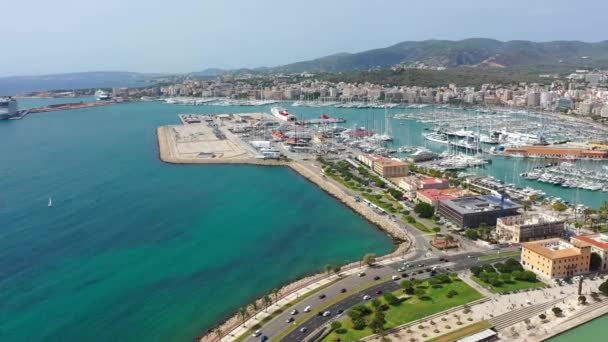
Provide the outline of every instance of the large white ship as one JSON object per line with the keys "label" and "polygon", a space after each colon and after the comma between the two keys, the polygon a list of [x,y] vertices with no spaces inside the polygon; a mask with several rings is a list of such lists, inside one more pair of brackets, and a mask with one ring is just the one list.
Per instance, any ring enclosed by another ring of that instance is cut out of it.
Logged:
{"label": "large white ship", "polygon": [[17,106],[17,101],[14,99],[10,97],[0,97],[0,120],[5,120],[17,114],[18,109]]}
{"label": "large white ship", "polygon": [[95,92],[95,96],[98,101],[102,101],[111,99],[111,97],[109,93],[100,89]]}
{"label": "large white ship", "polygon": [[271,114],[277,118],[283,121],[287,121],[291,122],[296,121],[296,116],[293,115],[288,112],[288,110],[282,107],[272,107],[271,110]]}

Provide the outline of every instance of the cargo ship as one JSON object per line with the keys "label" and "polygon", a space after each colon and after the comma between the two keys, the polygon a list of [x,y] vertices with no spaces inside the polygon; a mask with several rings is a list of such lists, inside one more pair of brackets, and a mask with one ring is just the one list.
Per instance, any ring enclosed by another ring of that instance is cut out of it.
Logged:
{"label": "cargo ship", "polygon": [[282,107],[272,107],[271,109],[271,113],[272,115],[280,120],[288,122],[295,122],[297,117],[293,115],[288,112],[288,110]]}
{"label": "cargo ship", "polygon": [[0,120],[6,120],[18,114],[17,102],[16,100],[10,97],[0,97]]}

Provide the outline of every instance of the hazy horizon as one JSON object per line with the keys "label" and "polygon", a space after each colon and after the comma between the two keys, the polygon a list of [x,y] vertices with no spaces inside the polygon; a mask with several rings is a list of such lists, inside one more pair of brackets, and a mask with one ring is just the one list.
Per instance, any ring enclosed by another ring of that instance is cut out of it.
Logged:
{"label": "hazy horizon", "polygon": [[[472,38],[488,38],[502,41],[517,40],[543,41],[570,40],[596,42],[608,39],[602,30],[592,28],[603,22],[603,17],[608,11],[608,2],[585,0],[576,2],[538,0],[532,3],[520,0],[490,4],[477,0],[461,3],[438,1],[432,3],[409,3],[392,0],[377,2],[340,0],[329,2],[310,0],[303,4],[272,0],[252,3],[242,0],[228,0],[216,3],[201,3],[195,0],[176,0],[169,5],[137,0],[124,3],[118,0],[106,0],[102,5],[69,0],[59,0],[49,3],[32,0],[3,4],[4,12],[16,14],[4,18],[0,23],[6,46],[10,46],[10,53],[0,54],[0,77],[46,75],[98,71],[118,71],[168,74],[194,72],[212,68],[227,69],[269,67],[312,59],[343,52],[357,52],[389,46],[403,41],[440,40],[458,40]],[[26,26],[22,23],[25,16],[29,19]]]}

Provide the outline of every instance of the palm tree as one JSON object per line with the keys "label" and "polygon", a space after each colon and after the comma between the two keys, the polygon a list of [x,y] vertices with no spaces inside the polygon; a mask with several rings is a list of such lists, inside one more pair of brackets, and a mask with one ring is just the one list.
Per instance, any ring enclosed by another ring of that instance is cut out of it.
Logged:
{"label": "palm tree", "polygon": [[257,300],[253,301],[250,305],[251,310],[253,313],[255,319],[256,317],[258,308],[257,304]]}
{"label": "palm tree", "polygon": [[338,276],[340,276],[341,266],[337,265],[333,267],[333,272]]}
{"label": "palm tree", "polygon": [[270,304],[271,306],[272,301],[269,295],[264,295],[262,299],[265,307],[265,308],[266,313]]}
{"label": "palm tree", "polygon": [[275,288],[271,291],[274,298],[274,302],[275,306],[278,301],[279,293],[280,293],[280,289],[276,288]]}
{"label": "palm tree", "polygon": [[221,340],[222,334],[221,327],[219,326],[217,327],[216,327],[214,331],[218,340],[218,342],[222,341]]}
{"label": "palm tree", "polygon": [[328,264],[326,264],[324,268],[326,273],[327,273],[328,277],[329,275],[332,270],[332,266]]}
{"label": "palm tree", "polygon": [[247,317],[247,309],[245,307],[241,307],[240,309],[239,307],[238,313],[244,326],[245,321]]}

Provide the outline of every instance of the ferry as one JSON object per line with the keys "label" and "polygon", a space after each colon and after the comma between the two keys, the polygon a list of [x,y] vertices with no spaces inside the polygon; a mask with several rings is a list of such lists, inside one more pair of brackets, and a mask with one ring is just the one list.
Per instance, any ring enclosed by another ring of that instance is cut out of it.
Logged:
{"label": "ferry", "polygon": [[95,92],[95,96],[98,101],[110,100],[111,98],[110,94],[100,89]]}
{"label": "ferry", "polygon": [[17,115],[18,110],[17,109],[17,101],[14,99],[10,97],[0,97],[0,120],[6,120],[13,116]]}
{"label": "ferry", "polygon": [[283,121],[291,122],[295,122],[297,117],[293,115],[288,112],[288,110],[282,107],[272,107],[271,110],[271,114],[275,117]]}

